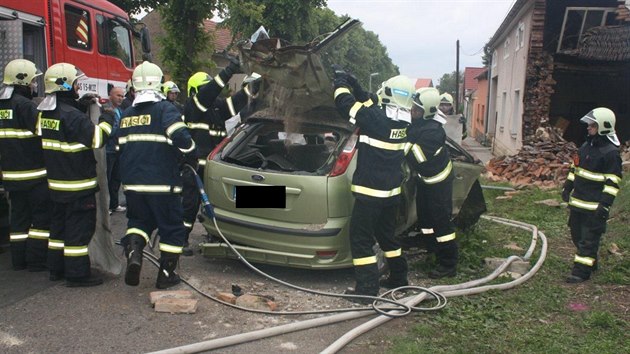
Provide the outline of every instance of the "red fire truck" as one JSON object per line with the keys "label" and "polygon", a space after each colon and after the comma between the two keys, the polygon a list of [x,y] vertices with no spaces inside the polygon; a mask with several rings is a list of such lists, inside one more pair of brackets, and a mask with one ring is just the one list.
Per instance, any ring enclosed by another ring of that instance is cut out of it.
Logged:
{"label": "red fire truck", "polygon": [[[108,88],[112,86],[124,87],[131,76],[135,62],[132,41],[134,34],[140,38],[140,32],[134,31],[127,14],[121,9],[106,0],[1,0],[0,5],[0,72],[12,59],[23,58],[33,61],[43,71],[54,63],[63,62],[71,63],[80,68],[88,78],[81,81],[80,94],[88,93],[97,93],[103,98],[108,98]],[[150,52],[148,38],[143,38],[143,51]],[[43,82],[40,82],[40,94],[43,93]]]}

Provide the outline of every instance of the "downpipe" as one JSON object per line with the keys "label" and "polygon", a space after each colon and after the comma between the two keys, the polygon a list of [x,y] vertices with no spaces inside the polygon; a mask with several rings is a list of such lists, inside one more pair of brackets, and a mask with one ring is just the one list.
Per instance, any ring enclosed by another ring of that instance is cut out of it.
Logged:
{"label": "downpipe", "polygon": [[[447,297],[461,296],[477,294],[491,290],[507,290],[519,285],[530,279],[541,267],[546,257],[547,249],[547,240],[544,234],[534,225],[508,219],[484,215],[480,216],[487,220],[533,232],[529,249],[523,257],[510,256],[488,276],[478,279],[459,284],[435,286],[427,289],[419,287],[410,286],[393,289],[374,299],[373,306],[361,309],[345,309],[331,310],[327,312],[344,311],[341,313],[297,322],[186,345],[154,352],[152,353],[196,353],[240,344],[283,334],[360,318],[373,314],[373,310],[381,314],[349,331],[342,336],[325,349],[321,353],[336,353],[357,337],[385,323],[393,318],[404,316],[414,311],[423,311],[440,309],[445,306]],[[348,298],[354,296],[321,292],[303,288],[275,278],[263,272],[252,265],[239,254],[221,232],[217,224],[213,208],[203,187],[201,180],[194,169],[190,166],[186,165],[193,171],[201,197],[204,213],[212,219],[217,230],[222,239],[235,254],[239,260],[257,273],[269,279],[298,290],[324,295]],[[535,250],[538,238],[542,240],[542,245],[540,255],[534,266],[525,274],[519,278],[506,283],[489,285],[483,285],[495,279],[507,269],[511,263],[517,260],[529,260]],[[396,300],[396,294],[405,290],[415,290],[421,293]],[[426,300],[437,300],[437,305],[428,308],[416,306]],[[253,311],[285,316],[287,312]],[[375,304],[382,301],[395,307],[380,307]],[[390,296],[391,300],[384,297]]]}

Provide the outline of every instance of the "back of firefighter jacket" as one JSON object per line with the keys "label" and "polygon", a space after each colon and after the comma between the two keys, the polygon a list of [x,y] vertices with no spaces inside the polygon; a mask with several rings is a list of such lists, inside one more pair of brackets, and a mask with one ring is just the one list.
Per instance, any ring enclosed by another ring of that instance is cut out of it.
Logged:
{"label": "back of firefighter jacket", "polygon": [[433,184],[445,181],[449,181],[453,179],[452,164],[446,144],[446,133],[441,122],[431,119],[415,119],[410,127],[408,131],[408,141],[406,149],[407,153],[407,161],[412,168],[419,176],[421,181],[427,184]]}
{"label": "back of firefighter jacket", "polygon": [[180,193],[182,188],[178,159],[182,153],[189,153],[194,151],[195,147],[190,135],[175,106],[166,100],[156,102],[147,102],[126,109],[121,120],[117,136],[117,141],[120,153],[120,167],[123,190],[141,193]]}
{"label": "back of firefighter jacket", "polygon": [[46,169],[44,164],[41,139],[36,133],[36,125],[39,112],[35,103],[29,98],[24,96],[18,92],[20,88],[16,87],[10,99],[0,100],[0,162],[2,170],[2,181],[5,189],[9,191],[27,190],[46,180]]}
{"label": "back of firefighter jacket", "polygon": [[39,120],[39,126],[47,171],[51,200],[58,202],[67,203],[86,195],[92,194],[98,191],[96,164],[93,148],[102,148],[111,130],[111,124],[103,122],[95,126],[87,115],[79,110],[74,99],[67,97],[62,97],[58,94],[56,109],[49,111],[42,111]]}
{"label": "back of firefighter jacket", "polygon": [[380,199],[393,197],[401,194],[401,186],[403,179],[402,164],[404,160],[404,149],[408,124],[406,122],[389,119],[383,109],[375,104],[369,99],[363,103],[357,102],[354,96],[348,92],[343,92],[335,96],[335,103],[342,116],[350,117],[350,123],[355,124],[360,128],[360,133],[358,147],[357,165],[352,180],[352,190],[357,198],[366,199],[378,198]]}

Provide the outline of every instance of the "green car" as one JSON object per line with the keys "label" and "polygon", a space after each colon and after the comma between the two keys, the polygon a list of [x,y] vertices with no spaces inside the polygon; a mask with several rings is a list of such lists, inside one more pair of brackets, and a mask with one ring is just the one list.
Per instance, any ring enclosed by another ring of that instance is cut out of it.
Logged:
{"label": "green car", "polygon": [[[349,227],[354,199],[350,190],[352,176],[356,166],[358,129],[338,114],[334,107],[331,78],[319,55],[321,47],[296,47],[278,48],[265,42],[273,39],[269,39],[241,47],[241,60],[248,71],[260,73],[264,79],[259,99],[262,107],[249,116],[210,154],[205,168],[204,185],[215,212],[217,224],[221,232],[247,260],[253,262],[313,269],[334,269],[352,266],[349,239]],[[463,228],[475,222],[486,207],[477,179],[483,168],[474,158],[451,140],[449,146],[456,174],[453,203],[456,220]],[[238,207],[239,189],[248,186],[284,186],[284,208]],[[402,201],[397,218],[397,234],[404,238],[416,223],[415,191],[416,175],[403,163],[406,178],[403,186]],[[220,237],[211,237],[209,241],[201,244],[203,255],[215,257],[235,257]],[[202,222],[210,236],[219,236],[213,220],[202,216]],[[463,205],[467,211],[465,219],[458,216]],[[321,41],[324,45],[331,41],[328,37]]]}

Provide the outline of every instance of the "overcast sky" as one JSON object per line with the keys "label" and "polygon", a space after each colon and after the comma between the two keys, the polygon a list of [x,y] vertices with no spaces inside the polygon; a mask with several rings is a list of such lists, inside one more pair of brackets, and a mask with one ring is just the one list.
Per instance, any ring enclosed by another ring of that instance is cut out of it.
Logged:
{"label": "overcast sky", "polygon": [[460,72],[466,67],[482,67],[483,46],[496,31],[516,0],[327,0],[328,7],[338,15],[348,15],[361,21],[365,29],[376,33],[386,48],[391,59],[400,69],[401,73],[412,78],[431,78],[436,86],[442,74],[456,71],[456,40],[460,40]]}

